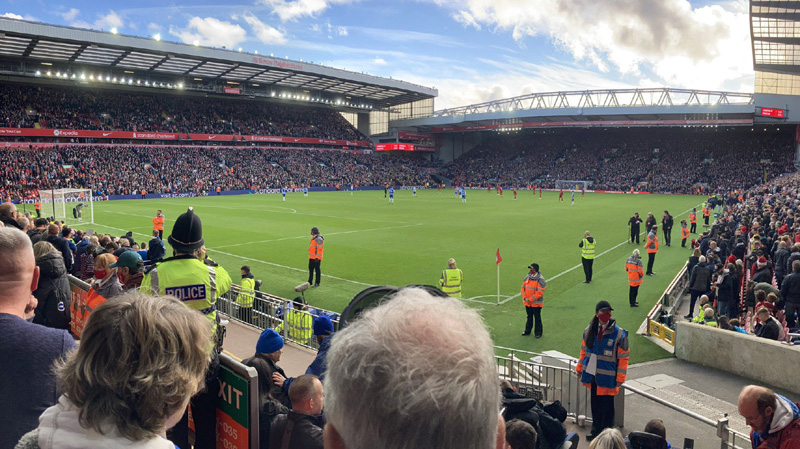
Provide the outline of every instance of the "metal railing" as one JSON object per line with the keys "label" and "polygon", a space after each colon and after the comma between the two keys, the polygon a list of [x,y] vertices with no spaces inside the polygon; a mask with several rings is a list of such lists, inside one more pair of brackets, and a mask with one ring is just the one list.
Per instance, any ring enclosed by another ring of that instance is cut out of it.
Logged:
{"label": "metal railing", "polygon": [[[288,324],[283,324],[286,311],[292,307],[292,301],[288,299],[262,292],[256,291],[252,307],[243,307],[237,303],[236,299],[241,291],[241,286],[233,284],[230,290],[218,299],[216,305],[218,311],[230,319],[258,329],[276,328],[281,327],[280,332],[285,340],[315,350],[320,348],[310,329],[306,331],[292,330]],[[339,329],[339,314],[334,312],[318,308],[309,307],[301,312],[308,315],[312,323],[315,316],[326,315],[330,317],[335,331]]]}
{"label": "metal railing", "polygon": [[670,317],[674,316],[673,311],[679,307],[682,298],[685,293],[688,286],[689,274],[686,266],[684,266],[665,290],[659,301],[651,310],[648,314],[644,323],[640,328],[639,333],[649,337],[657,338],[674,347],[675,341],[674,320]]}

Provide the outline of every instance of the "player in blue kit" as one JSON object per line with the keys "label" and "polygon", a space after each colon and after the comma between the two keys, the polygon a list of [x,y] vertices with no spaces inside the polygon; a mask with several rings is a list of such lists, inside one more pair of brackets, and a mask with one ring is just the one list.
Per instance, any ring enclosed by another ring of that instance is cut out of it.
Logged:
{"label": "player in blue kit", "polygon": [[416,186],[412,187],[412,192],[414,197],[418,196],[417,195],[416,187],[414,187]]}
{"label": "player in blue kit", "polygon": [[303,190],[305,198],[306,197],[308,197],[308,188],[306,185]]}
{"label": "player in blue kit", "polygon": [[282,200],[283,201],[285,202],[286,198],[286,189],[287,188],[283,187],[281,188]]}
{"label": "player in blue kit", "polygon": [[392,204],[394,203],[394,188],[392,187],[390,187],[388,192],[389,198],[389,203]]}
{"label": "player in blue kit", "polygon": [[462,186],[460,191],[462,203],[466,203],[466,191],[464,187]]}

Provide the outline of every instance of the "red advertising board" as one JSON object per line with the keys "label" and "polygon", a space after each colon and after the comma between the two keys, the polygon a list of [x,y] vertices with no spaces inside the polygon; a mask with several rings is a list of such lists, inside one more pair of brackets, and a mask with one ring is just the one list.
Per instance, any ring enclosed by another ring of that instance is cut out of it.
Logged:
{"label": "red advertising board", "polygon": [[398,131],[398,140],[419,141],[433,141],[434,137],[429,134],[425,134],[410,132]]}
{"label": "red advertising board", "polygon": [[224,89],[224,93],[229,94],[234,94],[238,95],[241,93],[240,88],[226,87]]}
{"label": "red advertising board", "polygon": [[763,108],[757,108],[759,111],[758,115],[763,117],[780,118],[785,118],[785,110],[781,109],[773,108],[767,108],[761,107]]}
{"label": "red advertising board", "polygon": [[415,151],[415,145],[411,144],[389,143],[391,144],[379,144],[375,146],[375,151]]}
{"label": "red advertising board", "polygon": [[287,143],[356,147],[371,147],[370,142],[329,139],[244,135],[200,134],[191,134],[160,132],[99,131],[95,130],[71,130],[49,129],[19,128],[0,128],[0,136],[70,138],[120,139],[167,140],[183,140],[228,142],[237,141]]}
{"label": "red advertising board", "polygon": [[[513,124],[514,128],[536,128],[559,127],[574,127],[572,128],[605,126],[610,127],[633,126],[693,126],[716,125],[726,126],[739,125],[753,125],[753,119],[721,119],[719,120],[639,120],[617,121],[570,121],[548,122],[531,122],[517,123]],[[446,132],[465,131],[488,130],[499,130],[513,125],[502,124],[493,124],[491,125],[476,125],[456,126],[436,127],[431,130],[434,132]]]}

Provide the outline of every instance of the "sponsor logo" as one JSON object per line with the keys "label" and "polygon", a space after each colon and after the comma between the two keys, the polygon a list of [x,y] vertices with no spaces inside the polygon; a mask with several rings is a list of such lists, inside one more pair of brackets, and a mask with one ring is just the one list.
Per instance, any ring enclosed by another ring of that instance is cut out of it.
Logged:
{"label": "sponsor logo", "polygon": [[212,140],[214,139],[218,136],[214,135],[211,135],[207,137],[209,138],[207,139]]}
{"label": "sponsor logo", "polygon": [[61,134],[60,130],[57,129],[53,130],[54,137],[55,136],[59,136]]}
{"label": "sponsor logo", "polygon": [[182,301],[197,300],[201,300],[206,299],[206,288],[205,284],[198,284],[196,285],[174,287],[165,288],[165,294],[174,296]]}
{"label": "sponsor logo", "polygon": [[105,137],[108,136],[112,134],[111,132],[105,133],[107,132],[103,132],[102,134],[104,138]]}

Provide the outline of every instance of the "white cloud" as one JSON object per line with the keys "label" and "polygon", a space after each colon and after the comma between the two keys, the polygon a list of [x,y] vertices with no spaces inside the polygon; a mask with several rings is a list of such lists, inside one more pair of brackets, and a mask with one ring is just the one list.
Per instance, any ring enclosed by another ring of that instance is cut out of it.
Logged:
{"label": "white cloud", "polygon": [[375,65],[384,66],[388,64],[386,60],[382,58],[378,57],[376,57],[373,61],[373,62]]}
{"label": "white cloud", "polygon": [[179,38],[183,43],[192,44],[196,41],[202,46],[234,48],[240,43],[246,40],[246,32],[240,25],[210,17],[202,18],[193,16],[190,20],[186,28],[182,29],[172,26],[169,29],[169,33]]}
{"label": "white cloud", "polygon": [[280,20],[284,22],[289,21],[293,21],[306,16],[315,17],[333,5],[352,3],[360,0],[259,0],[259,3],[263,4],[271,8],[273,13],[279,16]]}
{"label": "white cloud", "polygon": [[75,20],[80,12],[80,10],[76,8],[71,8],[70,10],[66,12],[61,14],[61,17],[66,21],[71,22]]}
{"label": "white cloud", "polygon": [[348,36],[349,34],[347,27],[342,26],[338,26],[336,30],[337,35],[342,36]]}
{"label": "white cloud", "polygon": [[483,26],[502,31],[510,31],[514,39],[523,44],[527,37],[550,37],[559,48],[570,53],[577,61],[587,61],[602,72],[616,71],[625,76],[645,76],[644,72],[652,72],[660,81],[673,87],[717,88],[732,81],[752,75],[752,69],[747,0],[736,0],[694,8],[687,0],[605,0],[599,2],[595,0],[540,0],[533,2],[514,0],[432,0],[437,4],[453,9],[453,19],[465,26],[479,28]]}
{"label": "white cloud", "polygon": [[0,17],[9,18],[13,19],[22,20],[24,19],[23,16],[14,13],[10,13],[8,12],[6,13],[5,13],[1,16]]}
{"label": "white cloud", "polygon": [[109,30],[113,28],[119,28],[123,27],[123,19],[119,14],[112,10],[108,14],[100,15],[94,23],[94,28],[102,30]]}
{"label": "white cloud", "polygon": [[[287,40],[285,34],[281,31],[271,26],[264,23],[252,14],[248,13],[241,18],[248,24],[249,24],[256,36],[262,43],[269,44],[284,44]],[[235,21],[237,18],[235,15],[234,17]]]}

